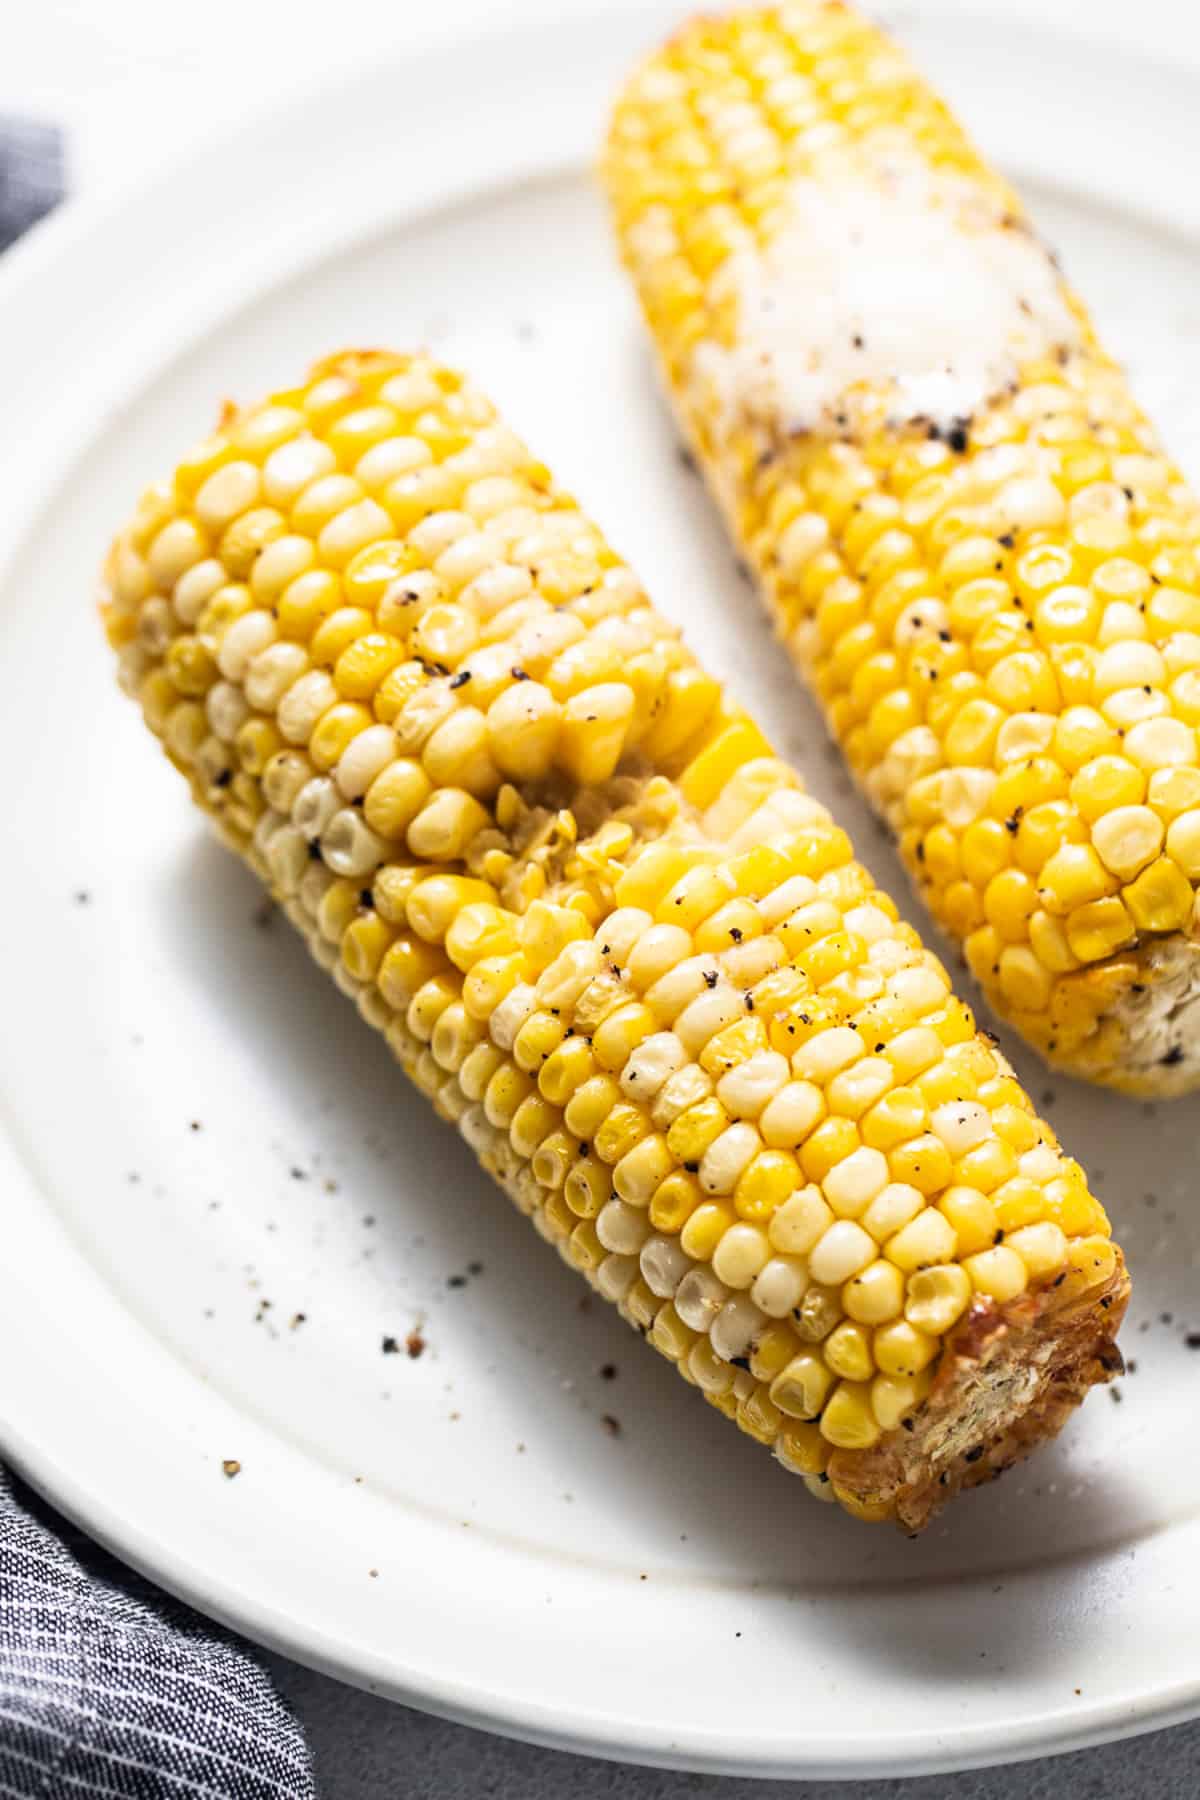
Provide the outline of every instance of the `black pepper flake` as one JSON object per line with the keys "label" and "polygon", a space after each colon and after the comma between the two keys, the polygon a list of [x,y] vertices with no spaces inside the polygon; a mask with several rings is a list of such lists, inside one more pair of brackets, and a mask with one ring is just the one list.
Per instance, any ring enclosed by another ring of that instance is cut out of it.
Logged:
{"label": "black pepper flake", "polygon": [[1003,1241],[1004,1235],[1003,1229],[999,1228],[994,1232],[993,1245],[998,1245]]}
{"label": "black pepper flake", "polygon": [[465,1287],[467,1283],[467,1279],[465,1275],[459,1274],[453,1274],[447,1278],[446,1286],[452,1289],[459,1289]]}
{"label": "black pepper flake", "polygon": [[479,1261],[470,1261],[467,1266],[467,1273],[471,1276],[477,1276],[483,1273],[484,1265]]}
{"label": "black pepper flake", "polygon": [[201,1122],[197,1120],[190,1121],[189,1129],[193,1132],[199,1132],[201,1129]]}
{"label": "black pepper flake", "polygon": [[295,1181],[303,1181],[308,1179],[307,1172],[302,1168],[298,1166],[292,1166],[289,1171],[290,1178]]}
{"label": "black pepper flake", "polygon": [[729,934],[734,943],[740,943],[743,938],[743,931],[737,927],[731,927]]}
{"label": "black pepper flake", "polygon": [[1015,544],[1015,533],[1011,530],[998,535],[997,540],[1001,545],[1008,549],[1012,549]]}
{"label": "black pepper flake", "polygon": [[1200,1349],[1200,1332],[1193,1331],[1186,1334],[1184,1341],[1185,1347],[1190,1350],[1195,1350]]}
{"label": "black pepper flake", "polygon": [[617,1366],[610,1362],[603,1365],[599,1372],[601,1379],[608,1381],[615,1379],[617,1375]]}
{"label": "black pepper flake", "polygon": [[694,1173],[698,1173],[700,1164],[696,1161],[685,1161],[682,1165],[686,1172]]}
{"label": "black pepper flake", "polygon": [[397,1339],[393,1336],[389,1334],[383,1336],[381,1340],[381,1353],[385,1355],[394,1355],[399,1353],[399,1344]]}
{"label": "black pepper flake", "polygon": [[965,453],[968,446],[968,433],[965,424],[956,423],[946,436],[947,445],[954,452],[958,454]]}

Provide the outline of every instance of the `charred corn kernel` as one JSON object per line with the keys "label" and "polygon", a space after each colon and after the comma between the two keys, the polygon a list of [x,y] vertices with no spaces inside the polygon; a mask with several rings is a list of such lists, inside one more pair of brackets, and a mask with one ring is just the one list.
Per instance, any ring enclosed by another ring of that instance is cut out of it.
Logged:
{"label": "charred corn kernel", "polygon": [[[815,0],[694,21],[634,73],[614,110],[604,161],[615,224],[682,420],[785,638],[874,805],[885,816],[939,922],[959,939],[986,994],[1045,1054],[1088,1077],[1141,1091],[1176,1091],[1200,1081],[1200,1042],[1169,1062],[1145,991],[1182,979],[1194,956],[1185,893],[1200,885],[1200,831],[1171,819],[1200,807],[1200,791],[1172,814],[1155,801],[1165,773],[1200,779],[1200,672],[1195,503],[1098,345],[1087,318],[1032,235],[1012,236],[1021,206],[886,39],[852,14],[833,17]],[[945,269],[960,269],[962,304],[988,340],[948,374],[948,394],[919,404],[921,326],[948,303]],[[904,267],[910,332],[899,360],[878,283],[857,274],[892,256]],[[840,925],[834,921],[803,963],[815,977],[837,979]],[[934,234],[942,248],[907,264],[895,246]],[[862,292],[861,315],[842,331],[845,292]],[[1091,970],[1128,949],[1121,971]],[[987,324],[968,294],[989,293]],[[893,191],[896,158],[906,171],[903,195]]]}
{"label": "charred corn kernel", "polygon": [[[587,523],[473,393],[423,359],[337,358],[276,407],[235,417],[172,490],[155,490],[109,562],[109,626],[128,685],[221,829],[271,882],[320,960],[542,1233],[720,1408],[802,1473],[862,1514],[920,1523],[946,1491],[931,1473],[911,1495],[883,1496],[870,1450],[882,1432],[914,1424],[943,1350],[951,1416],[972,1358],[950,1300],[1006,1276],[986,1255],[1003,1248],[1034,1293],[1122,1293],[1102,1213],[949,992],[943,971],[852,857],[846,838],[710,682]],[[914,566],[915,526],[874,503],[847,527],[873,572],[872,598],[897,650],[866,642],[853,679],[864,732],[916,786],[939,773],[915,711],[890,699],[888,656],[940,654],[943,611]],[[1164,843],[1124,888],[1129,918],[1163,917],[1165,832],[1200,806],[1180,778],[1179,742],[1156,729],[1125,746]],[[1049,736],[1033,716],[996,734],[1011,755],[993,787],[1014,814],[1070,805],[1045,769]],[[1002,952],[1032,954],[1033,937],[1009,940],[1033,877],[1006,817],[975,837],[1000,888],[988,923]],[[1043,676],[1032,647],[1001,632],[998,596],[989,673],[1008,704]],[[823,571],[848,640],[870,615],[836,570]],[[1088,825],[1041,811],[1041,838],[1081,844]],[[981,545],[954,561],[989,579]],[[851,519],[859,477],[831,500]],[[804,531],[789,527],[789,555],[802,560]],[[206,529],[182,509],[201,493]],[[830,550],[824,533],[808,558],[813,571]],[[992,818],[981,787],[973,820]]]}

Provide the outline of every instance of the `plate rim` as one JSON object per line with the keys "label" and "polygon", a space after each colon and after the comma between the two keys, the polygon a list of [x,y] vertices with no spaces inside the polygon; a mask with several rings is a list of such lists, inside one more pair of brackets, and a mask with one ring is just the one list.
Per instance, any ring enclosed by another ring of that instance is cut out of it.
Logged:
{"label": "plate rim", "polygon": [[[73,1471],[26,1427],[6,1417],[3,1428],[7,1458],[49,1500],[133,1566],[210,1615],[279,1651],[326,1672],[468,1724],[557,1748],[666,1766],[730,1773],[849,1777],[959,1769],[1077,1748],[1179,1722],[1200,1712],[1200,1670],[1133,1706],[1111,1702],[1072,1721],[1031,1716],[999,1742],[997,1726],[953,1729],[951,1746],[924,1733],[874,1742],[865,1756],[848,1745],[840,1756],[797,1756],[796,1742],[754,1747],[733,1733],[705,1732],[705,1743],[683,1745],[593,1713],[550,1716],[534,1697],[454,1693],[411,1670],[373,1669],[348,1662],[343,1646],[305,1640],[303,1619],[259,1607],[229,1587],[214,1596],[194,1562],[163,1538],[138,1537],[136,1523],[114,1519],[94,1480]],[[28,342],[40,294],[53,283],[63,259],[96,246],[109,223],[133,217],[182,174],[203,181],[211,158],[232,158],[245,143],[261,140],[303,118],[313,99],[340,87],[344,105],[365,77],[365,69],[293,90],[252,122],[226,123],[133,186],[102,197],[73,201],[41,228],[0,274],[0,317],[14,326],[8,341]],[[544,36],[551,14],[543,9],[516,27],[490,28],[470,40],[390,52],[382,61],[391,70],[461,72],[464,54],[482,67],[499,51],[510,57]],[[162,331],[149,355],[128,353],[117,363],[108,386],[119,389],[132,369],[140,385],[218,319],[262,290],[243,278],[222,285],[218,294]],[[9,552],[17,556],[65,474],[64,460],[52,446],[30,456],[25,488],[10,516]],[[669,0],[650,0],[572,16],[572,34],[628,32],[650,42],[660,23],[679,11]],[[77,1251],[52,1205],[46,1225],[59,1234],[84,1279],[98,1280]],[[450,199],[469,200],[471,184],[452,180],[448,193],[414,209],[417,218]],[[0,1165],[11,1152],[28,1169],[16,1133],[0,1122]],[[517,168],[475,183],[474,192],[502,187],[522,172]],[[318,243],[298,235],[290,249],[301,266]],[[10,1205],[23,1183],[23,1173],[2,1183]],[[345,233],[349,244],[363,235],[358,217]],[[88,435],[99,436],[106,422],[103,406]],[[105,1301],[119,1308],[117,1296],[102,1283]],[[937,3],[928,10],[935,16],[953,9]]]}

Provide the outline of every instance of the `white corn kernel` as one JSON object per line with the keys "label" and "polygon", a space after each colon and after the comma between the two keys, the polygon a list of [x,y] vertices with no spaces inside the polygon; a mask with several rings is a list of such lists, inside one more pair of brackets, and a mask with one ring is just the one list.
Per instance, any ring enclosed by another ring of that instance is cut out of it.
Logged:
{"label": "white corn kernel", "polygon": [[320,837],[340,807],[341,801],[334,782],[328,776],[315,776],[301,787],[292,804],[291,815],[294,822],[309,840],[314,840]]}
{"label": "white corn kernel", "polygon": [[225,632],[217,653],[218,668],[226,680],[236,684],[242,682],[252,661],[274,641],[278,634],[277,625],[269,613],[264,611],[251,611],[236,619]]}
{"label": "white corn kernel", "polygon": [[596,1269],[596,1285],[603,1297],[615,1303],[623,1301],[639,1278],[639,1265],[637,1257],[611,1253]]}
{"label": "white corn kernel", "polygon": [[959,1159],[970,1150],[985,1141],[992,1133],[991,1116],[985,1107],[976,1102],[954,1100],[935,1108],[930,1117],[930,1128],[942,1141],[952,1158]]}
{"label": "white corn kernel", "polygon": [[350,879],[360,879],[375,872],[386,852],[386,844],[370,828],[357,810],[343,807],[332,818],[321,835],[321,852],[326,863],[339,876]]}
{"label": "white corn kernel", "polygon": [[349,744],[339,760],[334,773],[337,786],[345,800],[353,800],[363,796],[377,776],[394,760],[396,753],[395,735],[390,725],[376,724],[360,732]]}
{"label": "white corn kernel", "polygon": [[770,1246],[766,1233],[753,1224],[737,1223],[729,1226],[722,1235],[712,1256],[712,1267],[718,1278],[731,1288],[739,1290],[750,1288],[770,1257]]}
{"label": "white corn kernel", "polygon": [[606,1250],[636,1256],[641,1250],[651,1230],[645,1211],[618,1199],[608,1201],[596,1217],[596,1231],[600,1242]]}
{"label": "white corn kernel", "polygon": [[681,1319],[691,1329],[707,1333],[720,1310],[729,1298],[729,1291],[708,1265],[694,1265],[682,1279],[674,1296],[674,1305]]}
{"label": "white corn kernel", "polygon": [[673,1297],[681,1282],[693,1266],[692,1261],[681,1248],[678,1238],[658,1234],[648,1237],[640,1250],[640,1265],[643,1276],[652,1292],[663,1298]]}
{"label": "white corn kernel", "polygon": [[817,1187],[811,1184],[794,1193],[775,1212],[767,1229],[772,1246],[780,1252],[801,1255],[808,1253],[834,1222],[835,1215]]}
{"label": "white corn kernel", "polygon": [[727,1361],[746,1355],[759,1331],[765,1323],[765,1316],[753,1303],[747,1294],[739,1293],[731,1296],[713,1321],[709,1334],[714,1352]]}
{"label": "white corn kernel", "polygon": [[788,1316],[800,1302],[808,1285],[808,1271],[806,1263],[799,1258],[774,1255],[762,1267],[751,1288],[751,1299],[769,1317],[780,1318]]}
{"label": "white corn kernel", "polygon": [[280,732],[290,742],[300,744],[307,743],[320,718],[338,699],[338,693],[331,677],[325,670],[310,669],[296,680],[280,698],[276,716]]}
{"label": "white corn kernel", "polygon": [[835,1026],[819,1032],[793,1054],[792,1067],[797,1077],[819,1083],[825,1081],[863,1055],[864,1047],[859,1033],[848,1026]]}
{"label": "white corn kernel", "polygon": [[619,1078],[622,1089],[631,1098],[648,1103],[658,1094],[667,1080],[685,1067],[688,1061],[687,1053],[677,1037],[671,1032],[660,1032],[643,1039],[628,1058]]}
{"label": "white corn kernel", "polygon": [[739,1065],[727,1072],[718,1082],[716,1092],[719,1100],[731,1117],[741,1119],[756,1119],[771,1099],[787,1083],[789,1072],[788,1061],[781,1053],[769,1050],[756,1052]]}
{"label": "white corn kernel", "polygon": [[744,1122],[736,1122],[722,1131],[704,1153],[700,1164],[699,1179],[701,1187],[706,1194],[715,1195],[731,1193],[743,1171],[761,1148],[761,1139],[753,1126]]}
{"label": "white corn kernel", "polygon": [[875,1242],[862,1226],[850,1219],[836,1219],[826,1230],[809,1254],[809,1269],[813,1280],[827,1286],[839,1286],[850,1279],[875,1258],[876,1252]]}
{"label": "white corn kernel", "polygon": [[821,1185],[826,1199],[839,1218],[857,1219],[888,1184],[889,1166],[886,1158],[879,1150],[862,1145],[827,1172]]}

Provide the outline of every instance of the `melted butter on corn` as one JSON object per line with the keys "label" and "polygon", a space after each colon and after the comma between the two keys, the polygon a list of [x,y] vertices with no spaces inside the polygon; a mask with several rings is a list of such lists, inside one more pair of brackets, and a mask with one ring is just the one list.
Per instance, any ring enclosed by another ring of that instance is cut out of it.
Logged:
{"label": "melted butter on corn", "polygon": [[698,344],[692,363],[692,386],[711,384],[712,395],[696,394],[691,404],[721,406],[736,428],[739,413],[760,427],[764,454],[783,437],[811,432],[836,437],[880,426],[926,425],[945,435],[1016,383],[1020,367],[1077,344],[1078,328],[1047,252],[997,198],[952,175],[936,179],[923,159],[896,150],[866,148],[854,156],[836,150],[814,160],[812,172],[789,181],[781,222],[762,247],[754,242],[727,258],[710,290],[718,308],[733,303],[732,344]]}
{"label": "melted butter on corn", "polygon": [[811,681],[860,784],[892,829],[922,893],[994,1004],[1047,1056],[1080,1074],[1140,1091],[1177,1091],[1200,1081],[1200,750],[1200,509],[1035,236],[1013,192],[980,159],[954,119],[887,38],[837,0],[788,0],[787,5],[695,19],[634,74],[615,108],[605,167],[622,249],[636,281],[680,416],[795,660]]}
{"label": "melted butter on corn", "polygon": [[[650,606],[636,578],[473,388],[429,359],[348,353],[318,367],[307,384],[230,418],[143,501],[110,555],[103,612],[124,683],[221,834],[267,882],[322,964],[544,1236],[719,1408],[818,1488],[854,1508],[924,1520],[889,1487],[873,1490],[863,1459],[890,1445],[959,1366],[956,1331],[987,1327],[998,1343],[1015,1319],[1085,1320],[1122,1290],[1105,1214],[916,936],[854,858],[848,840]],[[943,1433],[927,1473],[957,1484],[977,1443],[1014,1455],[1012,1380]],[[1049,1427],[1105,1368],[1093,1353],[1119,1308],[1097,1318],[1082,1371]],[[1054,1342],[1023,1372],[1022,1405],[1033,1403]]]}

